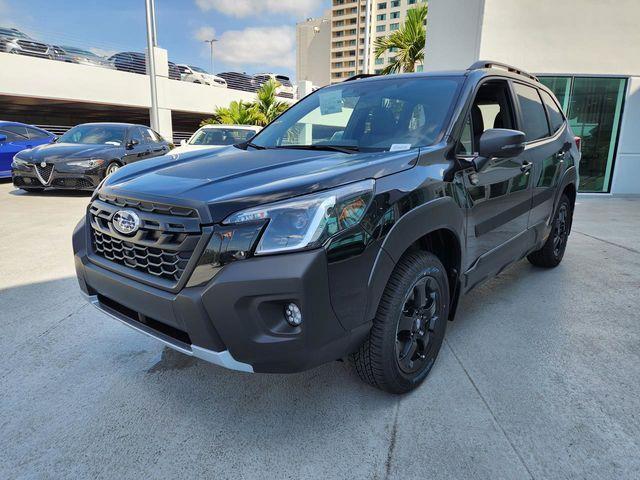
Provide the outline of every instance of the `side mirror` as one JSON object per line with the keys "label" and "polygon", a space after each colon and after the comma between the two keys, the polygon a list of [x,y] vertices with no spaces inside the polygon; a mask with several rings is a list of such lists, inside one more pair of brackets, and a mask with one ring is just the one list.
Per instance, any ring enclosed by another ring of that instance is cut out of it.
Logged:
{"label": "side mirror", "polygon": [[127,149],[132,149],[137,145],[139,144],[139,141],[135,139],[131,139],[128,143],[127,145]]}
{"label": "side mirror", "polygon": [[496,129],[486,130],[481,136],[479,142],[479,156],[474,160],[474,164],[477,171],[481,171],[488,163],[492,158],[509,158],[517,156],[524,151],[525,145],[525,134],[520,131],[508,129]]}
{"label": "side mirror", "polygon": [[2,143],[6,142],[7,138],[7,136],[3,134],[0,134],[0,143]]}
{"label": "side mirror", "polygon": [[186,146],[187,145],[187,141],[184,139],[183,138],[180,142],[181,147],[182,146]]}
{"label": "side mirror", "polygon": [[51,143],[56,143],[58,141],[59,137],[60,136],[53,136],[51,140]]}

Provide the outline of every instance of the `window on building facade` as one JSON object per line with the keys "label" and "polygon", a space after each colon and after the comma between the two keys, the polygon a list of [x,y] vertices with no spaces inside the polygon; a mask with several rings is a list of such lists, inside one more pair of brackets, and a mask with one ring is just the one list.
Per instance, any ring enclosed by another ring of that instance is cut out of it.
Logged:
{"label": "window on building facade", "polygon": [[387,8],[387,4],[386,2],[382,2],[377,4],[377,8],[378,10],[382,10]]}
{"label": "window on building facade", "polygon": [[386,30],[386,26],[384,25],[380,25],[376,26],[376,31],[379,32],[384,32]]}
{"label": "window on building facade", "polygon": [[401,0],[392,0],[391,3],[391,7],[399,7],[401,2]]}
{"label": "window on building facade", "polygon": [[627,78],[595,77],[541,77],[540,81],[552,91],[562,106],[573,132],[582,139],[582,158],[580,164],[580,183],[579,190],[583,192],[609,192],[614,166],[614,160],[619,133],[620,122],[627,82]]}
{"label": "window on building facade", "polygon": [[381,65],[384,64],[384,58],[376,58],[375,60],[375,64],[377,65]]}
{"label": "window on building facade", "polygon": [[390,17],[392,19],[396,19],[400,18],[400,12],[396,11],[397,12],[391,12]]}
{"label": "window on building facade", "polygon": [[398,23],[394,23],[390,24],[390,30],[393,31],[398,30],[400,26],[400,24]]}
{"label": "window on building facade", "polygon": [[378,21],[382,21],[386,20],[386,14],[379,14],[376,16],[376,20]]}

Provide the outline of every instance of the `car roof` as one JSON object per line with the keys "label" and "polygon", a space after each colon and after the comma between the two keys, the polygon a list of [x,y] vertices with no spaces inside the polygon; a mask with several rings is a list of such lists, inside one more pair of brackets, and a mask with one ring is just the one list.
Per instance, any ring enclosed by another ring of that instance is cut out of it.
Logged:
{"label": "car roof", "polygon": [[471,70],[449,70],[392,74],[388,75],[372,75],[361,78],[345,79],[345,81],[372,82],[397,79],[416,78],[460,77],[470,77],[476,80],[490,76],[498,76],[516,79],[545,88],[540,82],[531,78],[531,76],[510,71],[500,68],[488,67],[486,68],[478,68]]}
{"label": "car roof", "polygon": [[150,127],[143,125],[139,124],[135,124],[123,122],[86,122],[88,123],[79,124],[75,126],[93,125],[98,126],[100,125],[105,126],[114,126],[131,127],[138,126],[136,127],[150,128]]}

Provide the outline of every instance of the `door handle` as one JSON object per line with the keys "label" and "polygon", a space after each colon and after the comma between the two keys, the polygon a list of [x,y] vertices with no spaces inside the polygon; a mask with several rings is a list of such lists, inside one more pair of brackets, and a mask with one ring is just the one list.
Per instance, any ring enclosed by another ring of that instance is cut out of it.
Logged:
{"label": "door handle", "polygon": [[526,161],[524,161],[521,166],[520,168],[521,172],[526,173],[528,173],[531,169],[533,165],[533,163]]}
{"label": "door handle", "polygon": [[565,151],[561,151],[556,154],[556,158],[561,161],[563,161],[565,159],[566,153]]}

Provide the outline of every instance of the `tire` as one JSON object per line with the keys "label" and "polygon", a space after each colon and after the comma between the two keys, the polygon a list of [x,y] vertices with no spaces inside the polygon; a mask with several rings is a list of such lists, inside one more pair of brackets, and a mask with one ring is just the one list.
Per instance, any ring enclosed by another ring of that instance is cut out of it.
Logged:
{"label": "tire", "polygon": [[[409,392],[421,384],[427,376],[433,365],[443,342],[449,311],[449,289],[446,271],[439,259],[429,252],[415,251],[406,253],[397,264],[386,286],[369,335],[358,351],[351,355],[351,359],[357,373],[362,380],[386,392],[397,394]],[[424,292],[423,302],[420,299],[420,291]]]}
{"label": "tire", "polygon": [[119,169],[122,166],[118,163],[120,162],[112,161],[114,162],[109,163],[105,171],[105,177],[107,177]]}
{"label": "tire", "polygon": [[573,213],[573,209],[569,199],[564,193],[560,199],[552,224],[552,230],[542,248],[529,254],[527,258],[531,264],[539,267],[550,268],[556,267],[562,261],[566,248],[568,238],[571,230]]}

